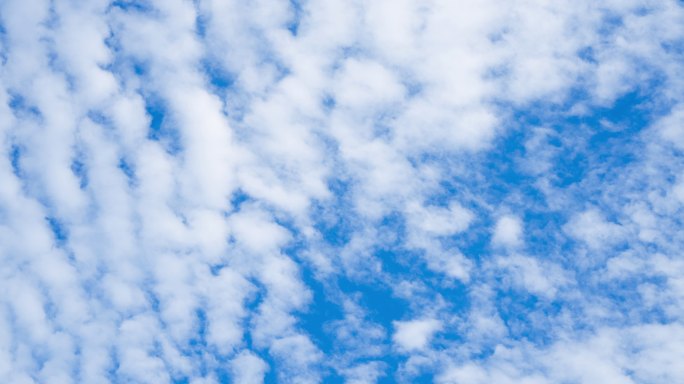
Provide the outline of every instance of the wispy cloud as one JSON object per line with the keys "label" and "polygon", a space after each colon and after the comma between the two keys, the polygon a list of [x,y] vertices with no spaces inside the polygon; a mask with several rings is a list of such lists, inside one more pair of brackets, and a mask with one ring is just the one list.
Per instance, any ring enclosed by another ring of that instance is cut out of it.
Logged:
{"label": "wispy cloud", "polygon": [[130,382],[150,383],[325,382],[551,383],[555,382],[668,383],[684,381],[681,365],[684,312],[682,213],[684,209],[684,7],[676,0],[551,3],[540,1],[270,1],[134,1],[9,0],[0,2],[0,381],[9,383]]}

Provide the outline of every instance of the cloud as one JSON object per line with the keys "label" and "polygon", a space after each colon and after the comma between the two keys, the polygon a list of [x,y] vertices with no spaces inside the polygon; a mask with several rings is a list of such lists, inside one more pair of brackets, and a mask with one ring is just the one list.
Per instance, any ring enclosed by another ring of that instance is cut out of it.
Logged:
{"label": "cloud", "polygon": [[512,277],[516,285],[520,286],[532,293],[541,297],[554,298],[559,287],[565,284],[566,278],[563,273],[562,269],[555,265],[541,263],[533,258],[519,255],[497,259],[497,266],[507,271]]}
{"label": "cloud", "polygon": [[584,242],[589,247],[593,249],[599,249],[609,245],[613,245],[621,241],[625,235],[625,230],[619,224],[608,222],[596,209],[591,209],[577,215],[572,218],[565,228],[568,233],[575,238]]}
{"label": "cloud", "polygon": [[347,1],[143,1],[6,0],[0,3],[0,382],[133,382],[148,383],[281,382],[310,383],[345,380],[352,383],[437,381],[446,383],[679,382],[684,379],[678,364],[684,314],[681,219],[684,191],[682,46],[684,7],[675,0],[550,3],[539,1]]}
{"label": "cloud", "polygon": [[522,224],[517,217],[507,215],[498,219],[494,228],[492,242],[494,245],[513,248],[521,245],[522,241],[523,231]]}
{"label": "cloud", "polygon": [[246,383],[261,383],[268,368],[265,362],[250,352],[242,352],[231,361],[231,366],[233,373],[233,380]]}
{"label": "cloud", "polygon": [[684,123],[684,108],[677,106],[671,113],[657,122],[657,129],[664,139],[670,142],[678,148],[684,148],[684,142],[682,138],[684,135],[683,129]]}
{"label": "cloud", "polygon": [[347,380],[346,382],[352,384],[360,384],[376,382],[380,378],[384,376],[384,370],[382,364],[375,362],[369,362],[371,363],[366,363],[347,370],[344,372]]}
{"label": "cloud", "polygon": [[393,336],[393,341],[401,350],[410,351],[419,351],[426,348],[429,344],[434,334],[443,328],[441,322],[435,319],[417,319],[415,320],[394,322],[395,332]]}

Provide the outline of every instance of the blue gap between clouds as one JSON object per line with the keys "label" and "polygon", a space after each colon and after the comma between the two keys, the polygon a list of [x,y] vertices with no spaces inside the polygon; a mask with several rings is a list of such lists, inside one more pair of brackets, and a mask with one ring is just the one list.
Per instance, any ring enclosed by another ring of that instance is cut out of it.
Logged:
{"label": "blue gap between clouds", "polygon": [[217,61],[210,59],[204,59],[201,63],[202,69],[209,83],[214,90],[214,93],[221,96],[221,91],[225,92],[234,86],[236,79],[235,75],[225,70]]}
{"label": "blue gap between clouds", "polygon": [[297,36],[299,31],[299,27],[303,12],[302,5],[299,0],[289,0],[289,2],[292,13],[291,21],[288,23],[287,28],[293,36]]}
{"label": "blue gap between clouds", "polygon": [[394,276],[406,274],[407,265],[400,260],[406,256],[393,251],[405,235],[405,224],[400,214],[393,214],[384,218],[378,225],[378,230],[380,237],[384,237],[394,244],[384,243],[378,243],[371,248],[369,257],[376,258],[381,261],[383,273],[379,276],[363,276],[354,279],[347,276],[341,276],[338,281],[339,287],[344,293],[349,294],[357,292],[361,294],[361,303],[363,308],[368,309],[368,319],[379,324],[391,330],[392,321],[402,319],[408,311],[409,305],[404,300],[396,298],[384,279],[387,275]]}
{"label": "blue gap between clouds", "polygon": [[[441,198],[442,202],[457,196],[460,189],[472,190],[474,186],[491,202],[504,202],[508,196],[516,192],[534,204],[519,204],[520,212],[513,212],[524,216],[526,223],[539,236],[533,236],[528,249],[537,254],[557,244],[558,239],[549,239],[550,233],[557,232],[564,219],[559,213],[550,212],[544,203],[537,200],[544,198],[533,184],[535,179],[516,166],[517,159],[527,155],[524,145],[527,136],[526,126],[551,126],[558,132],[577,128],[578,123],[588,126],[586,147],[573,154],[574,148],[565,148],[561,142],[549,143],[566,152],[556,158],[554,171],[561,174],[558,183],[561,188],[583,181],[589,166],[595,161],[610,161],[620,168],[632,161],[628,153],[608,152],[611,147],[625,148],[624,141],[635,140],[636,134],[648,124],[641,107],[645,100],[643,93],[636,91],[619,98],[611,108],[598,109],[591,115],[578,118],[569,117],[564,120],[550,119],[546,106],[537,106],[527,111],[518,111],[514,114],[517,127],[498,140],[494,150],[487,152],[482,162],[487,179],[481,187],[455,179],[443,183],[446,192]],[[548,342],[548,335],[541,333],[528,322],[527,316],[540,309],[549,315],[560,312],[562,306],[559,302],[542,303],[535,297],[522,292],[500,290],[497,294],[500,314],[516,337],[522,337],[538,343]],[[474,258],[489,255],[491,251],[488,246],[489,236],[480,236],[462,247],[465,254]],[[601,129],[607,118],[611,123],[624,125],[619,130],[609,131]],[[487,229],[470,227],[469,233],[488,233]],[[571,246],[565,243],[564,250],[571,250]],[[491,218],[487,224],[490,228],[494,224]],[[531,211],[524,207],[536,207]],[[590,158],[585,152],[593,153]]]}
{"label": "blue gap between clouds", "polygon": [[[377,227],[381,241],[371,249],[372,256],[382,262],[383,271],[381,276],[354,278],[342,275],[336,278],[334,289],[338,289],[341,295],[349,296],[358,294],[361,307],[368,310],[367,320],[382,325],[390,334],[393,330],[393,321],[405,319],[411,312],[411,305],[403,299],[395,297],[390,285],[398,279],[414,280],[419,279],[425,280],[432,292],[438,292],[453,304],[455,310],[463,310],[467,304],[466,288],[459,282],[454,282],[450,285],[441,284],[443,276],[428,270],[419,252],[403,249],[403,242],[406,236],[406,229],[402,215],[395,213],[384,218]],[[348,216],[353,211],[351,201],[346,201],[350,184],[337,180],[329,184],[336,200],[332,205],[339,209],[333,211],[313,216],[321,218],[315,225],[328,245],[341,250],[348,242],[355,229]],[[404,357],[388,354],[378,359],[388,365],[387,376],[379,382],[391,382],[394,378],[391,372],[396,372]],[[430,382],[431,374],[411,378],[415,382]],[[320,323],[333,320],[328,314],[314,320]],[[450,199],[444,199],[445,206]],[[312,307],[317,305],[315,299]],[[340,311],[340,318],[344,316]],[[311,328],[305,325],[306,330]]]}
{"label": "blue gap between clouds", "polygon": [[202,13],[198,0],[192,0],[195,6],[195,10],[197,15],[195,19],[195,30],[197,35],[199,39],[203,39],[206,37],[207,29],[207,23],[210,18],[209,15]]}
{"label": "blue gap between clouds", "polygon": [[10,91],[9,92],[9,106],[17,117],[23,119],[27,118],[42,119],[42,115],[37,107],[29,104],[26,100],[23,95]]}
{"label": "blue gap between clouds", "polygon": [[307,309],[298,315],[299,325],[312,339],[313,343],[326,354],[330,352],[334,346],[334,342],[326,329],[326,325],[331,321],[337,319],[341,319],[344,315],[342,310],[326,290],[325,286],[315,278],[314,272],[300,255],[308,251],[305,240],[292,224],[278,219],[278,224],[288,229],[295,239],[287,246],[283,249],[283,253],[299,263],[300,271],[300,277],[304,283],[312,293],[312,297]]}
{"label": "blue gap between clouds", "polygon": [[118,167],[121,171],[126,177],[129,188],[137,185],[137,179],[134,165],[127,160],[125,156],[119,159]]}
{"label": "blue gap between clouds", "polygon": [[79,188],[82,190],[86,189],[89,183],[88,173],[88,169],[85,163],[83,154],[81,151],[77,150],[74,157],[72,159],[70,168],[73,174],[78,178],[79,182]]}
{"label": "blue gap between clouds", "polygon": [[[518,114],[518,124],[525,125],[552,127],[562,137],[572,134],[580,134],[581,148],[567,148],[568,142],[548,143],[561,150],[555,159],[553,170],[557,176],[557,186],[567,189],[571,184],[584,185],[587,174],[594,164],[599,164],[615,176],[617,169],[623,168],[635,160],[635,152],[638,147],[639,133],[650,123],[650,115],[643,106],[649,102],[649,93],[639,89],[628,93],[617,99],[612,106],[604,108],[595,107],[589,115],[567,117],[563,119],[551,119],[543,105]],[[571,254],[576,244],[552,236],[560,231],[560,226],[568,219],[559,213],[550,212],[548,208],[535,202],[535,188],[529,188],[529,177],[503,173],[496,176],[508,190],[526,190],[522,195],[533,203],[522,203],[527,207],[537,207],[532,210],[526,210],[524,215],[528,232],[533,233],[526,248],[534,254]],[[565,305],[559,302],[546,303],[524,292],[512,291],[498,291],[497,296],[497,307],[513,338],[524,338],[539,344],[546,344],[552,335],[547,335],[530,322],[529,316],[542,310],[546,317],[558,314]],[[597,186],[589,188],[574,188],[569,190],[573,195],[573,201],[583,201],[589,199]],[[505,142],[504,149],[492,151],[507,154],[520,150],[509,146],[520,147],[526,135],[519,135],[516,139]],[[497,159],[491,164],[500,164],[507,159]]]}
{"label": "blue gap between clouds", "polygon": [[8,44],[7,37],[7,32],[5,27],[0,21],[0,65],[2,65],[6,64],[7,60],[7,48],[6,48]]}
{"label": "blue gap between clouds", "polygon": [[151,96],[144,98],[145,102],[145,108],[147,113],[150,118],[150,123],[148,133],[148,139],[159,142],[170,155],[175,155],[182,151],[182,146],[180,132],[173,126],[169,120],[168,112],[162,100],[157,99],[156,97]]}
{"label": "blue gap between clouds", "polygon": [[657,323],[664,324],[676,320],[673,316],[666,313],[663,307],[656,306],[652,308],[644,304],[642,295],[638,290],[642,284],[651,284],[659,292],[663,292],[667,290],[668,280],[665,276],[657,276],[647,272],[641,276],[631,276],[625,279],[617,279],[613,281],[603,283],[596,286],[595,290],[602,293],[601,296],[607,298],[610,303],[614,305],[613,312],[618,313],[618,317],[621,321],[615,324],[609,324],[618,326],[631,325],[636,325],[646,323]]}
{"label": "blue gap between clouds", "polygon": [[144,13],[148,13],[154,11],[154,8],[150,1],[144,0],[115,0],[110,4],[109,8],[118,8],[124,11],[129,12],[134,11]]}
{"label": "blue gap between clouds", "polygon": [[[370,310],[368,314],[369,320],[383,324],[387,328],[391,329],[391,322],[402,318],[408,309],[408,304],[403,300],[398,299],[393,296],[390,288],[380,281],[364,281],[352,280],[343,275],[336,277],[336,281],[327,286],[316,280],[312,270],[306,268],[306,263],[299,263],[304,266],[301,277],[312,293],[313,297],[307,311],[298,316],[300,325],[310,336],[319,349],[328,355],[334,355],[336,341],[328,326],[332,321],[344,319],[344,313],[340,306],[341,296],[360,294],[362,307]],[[340,242],[340,237],[346,237],[346,234],[340,234],[339,231],[345,232],[349,228],[331,227],[320,227],[321,223],[317,223],[322,231],[323,237],[336,243],[338,248],[343,245],[344,241]],[[296,260],[302,260],[297,256],[301,252],[306,251],[306,246],[301,238],[295,242],[284,251]],[[326,370],[326,382],[342,382],[342,377],[331,370]],[[392,356],[386,356],[382,360],[396,368],[399,360]],[[384,254],[378,255],[390,265],[392,258],[396,255]],[[278,223],[289,229],[298,238],[296,229],[287,223]],[[388,219],[382,224],[392,226],[396,224],[392,219]],[[340,183],[337,187],[344,189],[344,185]]]}
{"label": "blue gap between clouds", "polygon": [[17,145],[13,144],[10,149],[10,161],[13,173],[18,179],[22,180],[22,174],[20,162],[21,162],[22,149]]}
{"label": "blue gap between clouds", "polygon": [[68,238],[68,231],[66,227],[56,218],[48,215],[45,219],[48,224],[58,246],[63,246],[66,242]]}
{"label": "blue gap between clouds", "polygon": [[[264,377],[264,383],[278,383],[277,373],[280,364],[272,357],[267,349],[256,348],[253,342],[250,327],[254,315],[258,313],[259,306],[262,304],[266,294],[266,288],[258,281],[254,279],[249,279],[250,284],[258,288],[253,297],[249,297],[244,303],[246,311],[248,315],[244,322],[245,328],[243,336],[244,343],[246,347],[245,349],[250,351],[264,361],[268,367]],[[216,372],[221,383],[232,383],[231,372],[227,369],[221,367]]]}
{"label": "blue gap between clouds", "polygon": [[549,344],[555,339],[555,335],[550,334],[545,331],[547,329],[555,329],[558,327],[552,326],[538,325],[532,317],[542,314],[544,319],[554,323],[556,317],[561,315],[561,311],[565,308],[559,301],[553,300],[548,300],[527,292],[523,288],[517,287],[512,288],[499,290],[496,294],[496,306],[499,313],[508,330],[509,336],[515,340],[527,340],[539,346]]}

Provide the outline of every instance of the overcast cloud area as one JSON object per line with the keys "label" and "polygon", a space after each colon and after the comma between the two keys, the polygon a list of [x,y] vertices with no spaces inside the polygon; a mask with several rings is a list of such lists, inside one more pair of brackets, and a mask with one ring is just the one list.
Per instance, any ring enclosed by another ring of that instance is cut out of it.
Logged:
{"label": "overcast cloud area", "polygon": [[684,383],[684,2],[673,0],[371,0],[116,0],[0,0],[0,383],[18,383],[436,383],[441,384]]}

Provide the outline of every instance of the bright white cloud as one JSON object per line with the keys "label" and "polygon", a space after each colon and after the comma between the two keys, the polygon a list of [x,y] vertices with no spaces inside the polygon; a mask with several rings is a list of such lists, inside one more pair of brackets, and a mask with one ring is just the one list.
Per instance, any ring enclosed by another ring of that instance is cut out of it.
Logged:
{"label": "bright white cloud", "polygon": [[418,319],[407,321],[398,321],[394,322],[395,332],[393,336],[394,343],[401,349],[407,351],[419,351],[426,348],[431,341],[435,333],[442,329],[442,325],[440,321],[435,319]]}
{"label": "bright white cloud", "polygon": [[237,382],[251,384],[262,383],[268,367],[266,363],[255,355],[248,352],[242,352],[231,361],[231,368],[233,372],[233,379]]}
{"label": "bright white cloud", "polygon": [[498,219],[495,225],[493,233],[492,242],[494,245],[513,248],[521,245],[523,241],[523,228],[520,219],[514,216],[506,215]]}
{"label": "bright white cloud", "polygon": [[265,382],[315,383],[335,379],[368,384],[382,379],[410,382],[422,374],[445,383],[680,382],[684,307],[681,216],[684,199],[684,75],[682,68],[684,9],[678,0],[550,3],[543,1],[352,1],[348,0],[276,1],[157,0],[143,1],[8,0],[0,2],[0,382],[172,383]]}

